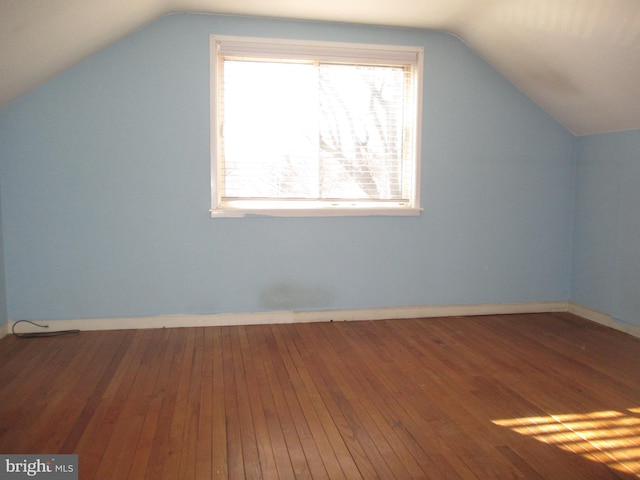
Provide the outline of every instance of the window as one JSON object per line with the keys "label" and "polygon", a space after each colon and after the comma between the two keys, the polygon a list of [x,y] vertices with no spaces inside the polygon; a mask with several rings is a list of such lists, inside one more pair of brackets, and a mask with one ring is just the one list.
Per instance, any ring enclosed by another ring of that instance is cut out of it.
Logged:
{"label": "window", "polygon": [[288,216],[337,215],[415,215],[419,213],[419,128],[421,97],[422,49],[416,47],[350,44],[211,36],[212,217],[254,214]]}

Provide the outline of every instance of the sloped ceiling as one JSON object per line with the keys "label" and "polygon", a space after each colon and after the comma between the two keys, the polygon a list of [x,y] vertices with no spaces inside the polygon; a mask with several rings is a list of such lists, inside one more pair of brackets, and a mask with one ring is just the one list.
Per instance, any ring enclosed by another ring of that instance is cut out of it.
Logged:
{"label": "sloped ceiling", "polygon": [[578,135],[640,128],[640,0],[288,0],[0,0],[0,108],[92,54],[160,17],[171,12],[205,12],[373,24],[443,30],[456,35],[493,65],[530,97],[567,128]]}

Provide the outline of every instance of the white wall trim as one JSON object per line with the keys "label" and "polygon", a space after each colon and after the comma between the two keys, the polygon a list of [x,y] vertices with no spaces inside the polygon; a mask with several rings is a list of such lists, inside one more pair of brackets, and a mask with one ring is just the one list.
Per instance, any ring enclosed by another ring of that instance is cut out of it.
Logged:
{"label": "white wall trim", "polygon": [[598,323],[609,326],[613,321],[611,316],[598,310],[592,309],[583,305],[571,302],[568,302],[568,312]]}
{"label": "white wall trim", "polygon": [[582,305],[570,302],[568,304],[568,312],[569,312],[592,321],[603,325],[626,333],[636,337],[640,338],[640,325],[632,325],[624,324],[615,320],[611,315],[602,312]]}
{"label": "white wall trim", "polygon": [[[368,320],[448,317],[505,314],[559,312],[567,311],[567,302],[528,302],[524,303],[429,306],[415,306],[309,311],[291,311],[236,313],[202,314],[169,315],[142,317],[51,320],[38,320],[37,323],[50,325],[52,331],[76,329],[83,331],[161,328],[221,326],[264,324]],[[24,322],[17,327],[18,332],[29,332],[48,331]],[[6,328],[7,332],[11,329],[15,321],[10,321]]]}
{"label": "white wall trim", "polygon": [[[140,317],[52,320],[38,320],[37,323],[50,325],[52,331],[77,329],[83,331],[193,327],[293,323],[395,319],[449,317],[458,317],[480,315],[518,314],[556,312],[568,312],[603,325],[640,338],[640,325],[628,325],[620,323],[607,314],[576,303],[564,302],[532,302],[497,304],[446,305],[440,306],[414,306],[308,311],[290,311],[202,314],[167,315]],[[18,332],[42,332],[47,330],[38,328],[25,322],[17,327]],[[0,338],[10,334],[15,320],[0,326]]]}

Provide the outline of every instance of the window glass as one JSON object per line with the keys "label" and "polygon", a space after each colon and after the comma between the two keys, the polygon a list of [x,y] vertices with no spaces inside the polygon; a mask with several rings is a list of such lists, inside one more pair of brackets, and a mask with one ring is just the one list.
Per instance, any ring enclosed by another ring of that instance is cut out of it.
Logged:
{"label": "window glass", "polygon": [[[374,47],[365,48],[366,56],[344,44],[327,46],[328,54],[323,54],[323,44],[311,43],[296,44],[297,49],[278,44],[270,58],[270,49],[256,38],[254,49],[250,39],[243,39],[239,46],[231,40],[225,55],[225,40],[216,40],[211,42],[214,51],[212,81],[213,108],[212,115],[212,216],[235,216],[253,213],[280,215],[342,215],[383,213],[390,214],[415,214],[419,211],[418,192],[419,169],[418,152],[419,86],[421,51],[413,48],[413,57],[402,48],[399,61],[376,61]],[[336,50],[345,58],[335,61]],[[394,56],[385,48],[384,57]]]}

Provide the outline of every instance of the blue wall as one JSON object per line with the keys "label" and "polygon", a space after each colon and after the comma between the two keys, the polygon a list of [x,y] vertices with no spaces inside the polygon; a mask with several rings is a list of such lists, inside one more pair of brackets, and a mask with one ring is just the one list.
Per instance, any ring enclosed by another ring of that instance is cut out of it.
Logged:
{"label": "blue wall", "polygon": [[[92,318],[184,313],[203,313],[568,300],[570,287],[575,138],[455,37],[440,32],[204,15],[173,15],[164,18],[94,56],[0,111],[0,165],[8,312],[10,319]],[[420,217],[270,218],[211,219],[209,215],[209,35],[213,33],[344,41],[420,45],[425,47],[422,171],[422,196],[424,211]]]}
{"label": "blue wall", "polygon": [[[4,254],[3,243],[2,220],[2,215],[1,213],[2,209],[1,200],[0,202],[0,327],[6,324],[8,320],[7,311],[6,291],[5,282]],[[0,199],[1,199],[1,190],[0,192]]]}
{"label": "blue wall", "polygon": [[640,130],[583,137],[578,140],[578,159],[576,171],[576,204],[573,261],[572,301],[611,315],[616,321],[640,326]]}

